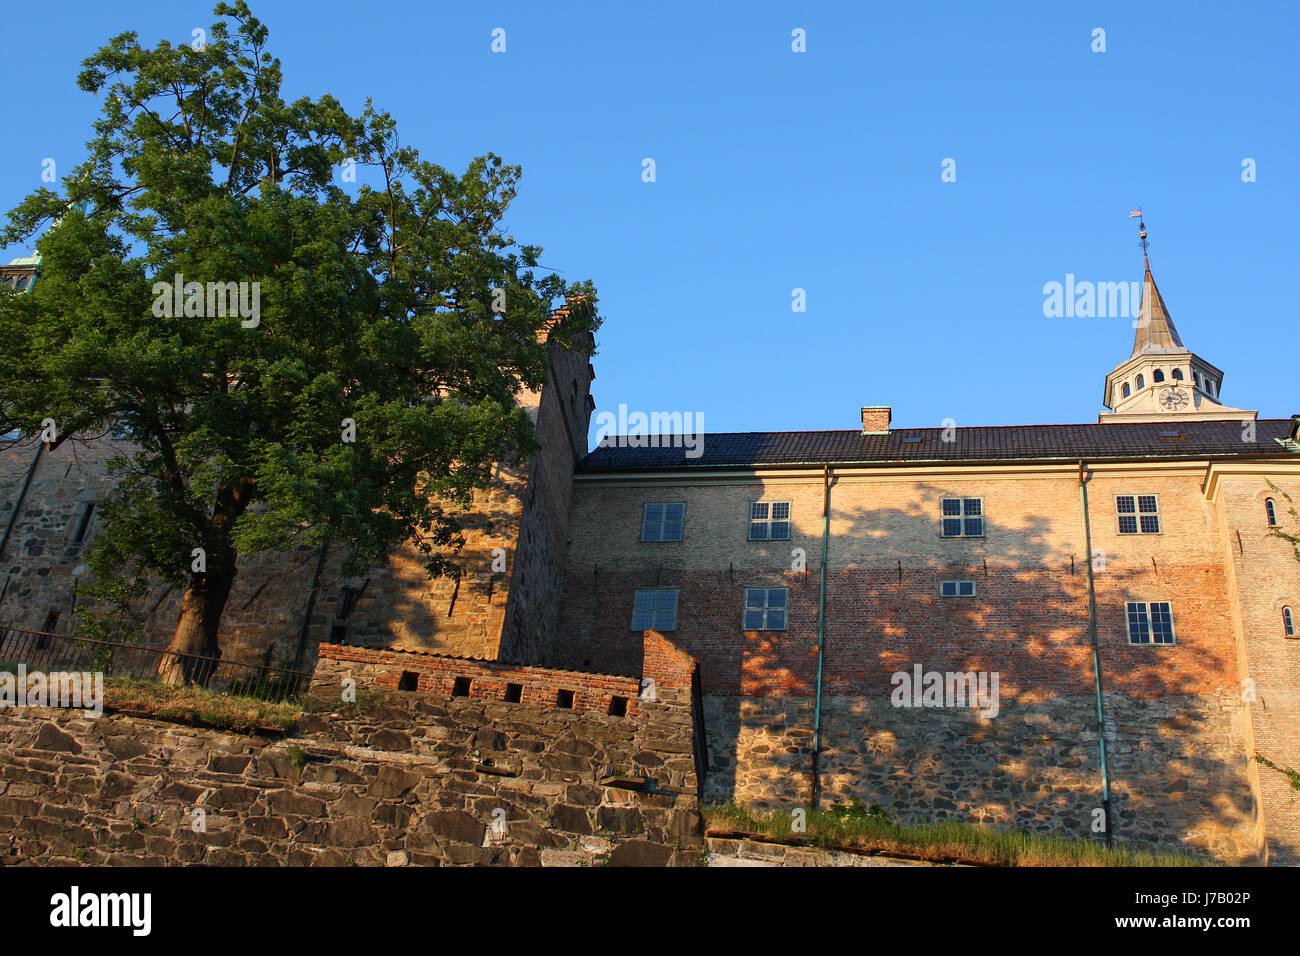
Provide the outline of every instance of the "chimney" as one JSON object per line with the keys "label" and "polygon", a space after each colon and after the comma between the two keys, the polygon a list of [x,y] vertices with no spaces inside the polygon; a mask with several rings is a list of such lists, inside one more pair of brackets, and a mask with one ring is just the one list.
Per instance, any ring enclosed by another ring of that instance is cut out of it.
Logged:
{"label": "chimney", "polygon": [[890,429],[891,415],[892,409],[888,406],[871,406],[862,408],[861,412],[862,424],[862,434],[888,434]]}

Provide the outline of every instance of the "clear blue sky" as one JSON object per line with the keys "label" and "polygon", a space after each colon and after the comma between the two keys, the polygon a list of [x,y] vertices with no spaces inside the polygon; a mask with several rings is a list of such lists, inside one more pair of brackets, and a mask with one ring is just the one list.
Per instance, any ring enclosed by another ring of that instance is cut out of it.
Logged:
{"label": "clear blue sky", "polygon": [[[1300,20],[1295,3],[843,3],[594,3],[296,2],[259,0],[251,8],[270,27],[270,51],[283,60],[286,98],[330,92],[356,112],[368,96],[395,116],[404,141],[451,169],[490,149],[524,168],[521,193],[506,223],[516,238],[545,246],[543,261],[570,278],[596,281],[606,322],[595,359],[597,408],[702,412],[706,431],[853,429],[862,404],[891,404],[895,427],[1095,421],[1104,375],[1130,353],[1130,318],[1044,318],[1044,282],[1140,280],[1142,261],[1130,208],[1145,208],[1154,276],[1188,347],[1225,371],[1223,401],[1273,418],[1298,413],[1295,286],[1300,258],[1297,108]],[[0,69],[9,106],[0,161],[0,207],[7,211],[40,183],[43,158],[56,158],[61,176],[80,160],[98,106],[74,85],[81,60],[122,30],[179,43],[212,22],[212,0],[136,0],[128,4],[48,0],[9,7],[0,43]],[[793,288],[806,289],[807,312],[791,312]],[[791,52],[793,29],[806,30],[807,53]],[[492,29],[506,30],[506,53],[492,53]],[[1257,182],[1242,182],[1242,159],[1256,160]],[[941,182],[943,159],[956,160],[956,183]],[[643,158],[655,159],[657,182],[642,182]],[[1106,53],[1093,53],[1093,29],[1105,29]]]}

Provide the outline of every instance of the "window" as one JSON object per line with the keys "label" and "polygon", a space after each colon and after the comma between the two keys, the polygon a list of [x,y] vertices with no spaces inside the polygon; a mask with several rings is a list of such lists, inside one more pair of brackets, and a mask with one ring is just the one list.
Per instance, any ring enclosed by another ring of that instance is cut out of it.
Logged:
{"label": "window", "polygon": [[400,677],[398,685],[398,690],[403,691],[416,691],[418,688],[418,680],[419,676],[417,672],[409,672],[403,671]]}
{"label": "window", "polygon": [[1129,644],[1162,644],[1171,645],[1175,642],[1170,602],[1127,602],[1127,611]]}
{"label": "window", "polygon": [[456,677],[453,682],[452,697],[470,697],[471,679],[466,677]]}
{"label": "window", "polygon": [[612,716],[626,716],[627,712],[627,698],[619,696],[611,696],[608,713]]}
{"label": "window", "polygon": [[646,503],[644,507],[641,541],[646,542],[673,542],[682,540],[685,503]]}
{"label": "window", "polygon": [[950,580],[941,582],[941,596],[946,597],[963,597],[974,596],[976,592],[975,582],[967,580]]}
{"label": "window", "polygon": [[1295,637],[1295,632],[1291,608],[1284,606],[1282,610],[1284,633],[1286,637]]}
{"label": "window", "polygon": [[1269,527],[1277,526],[1275,502],[1270,498],[1265,500],[1266,513]]}
{"label": "window", "polygon": [[749,531],[749,540],[787,540],[790,536],[790,522],[791,502],[752,502]]}
{"label": "window", "polygon": [[572,690],[562,689],[557,691],[556,700],[556,707],[562,709],[574,709],[575,692]]}
{"label": "window", "polygon": [[1160,522],[1158,512],[1157,495],[1116,496],[1116,508],[1120,534],[1160,534]]}
{"label": "window", "polygon": [[661,632],[675,630],[678,594],[677,589],[638,589],[635,594],[631,630],[642,631],[652,629]]}
{"label": "window", "polygon": [[1153,383],[1159,383],[1164,381],[1165,377],[1163,371],[1157,368],[1153,373]]}
{"label": "window", "polygon": [[510,703],[520,703],[522,696],[522,685],[517,683],[507,683],[506,687],[504,701]]}
{"label": "window", "polygon": [[1145,380],[1143,375],[1139,374],[1136,379],[1136,390],[1142,390],[1145,386]]}
{"label": "window", "polygon": [[1130,397],[1131,393],[1131,389],[1129,383],[1124,383],[1122,387],[1122,397],[1126,398]]}
{"label": "window", "polygon": [[1184,375],[1181,369],[1175,368],[1172,372],[1172,378],[1175,380],[1180,381],[1184,380]]}
{"label": "window", "polygon": [[788,590],[782,586],[774,588],[745,588],[745,606],[743,618],[743,629],[748,631],[757,630],[784,630],[787,626]]}
{"label": "window", "polygon": [[941,516],[942,536],[947,537],[959,536],[978,537],[984,534],[982,503],[982,498],[943,498],[941,502]]}

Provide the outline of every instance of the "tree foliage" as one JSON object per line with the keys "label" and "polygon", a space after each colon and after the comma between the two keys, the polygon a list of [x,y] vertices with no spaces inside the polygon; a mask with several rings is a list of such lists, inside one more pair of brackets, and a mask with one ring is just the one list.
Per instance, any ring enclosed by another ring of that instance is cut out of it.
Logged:
{"label": "tree foliage", "polygon": [[[551,326],[554,306],[569,299],[572,314],[551,338],[584,350],[598,322],[591,283],[569,283],[539,266],[540,247],[516,244],[501,225],[521,172],[489,153],[456,176],[400,143],[394,120],[368,103],[355,117],[330,95],[284,102],[280,62],[266,51],[267,31],[242,2],[218,5],[206,45],[142,47],[134,33],[121,34],[84,62],[78,84],[103,104],[84,160],[56,191],[39,189],[11,212],[3,240],[24,243],[39,235],[41,278],[27,294],[0,293],[0,334],[7,356],[0,368],[0,433],[16,426],[33,438],[51,417],[63,442],[123,431],[133,440],[113,465],[121,481],[101,510],[103,529],[90,559],[98,595],[124,605],[139,598],[151,576],[200,592],[233,575],[238,554],[333,540],[351,545],[347,574],[384,560],[400,541],[416,541],[432,574],[455,573],[456,510],[489,480],[492,463],[524,459],[538,448],[533,426],[516,397],[546,381],[547,357],[538,332]],[[172,315],[159,315],[157,285],[177,277],[200,283],[246,283],[259,294],[257,320],[189,294]],[[340,174],[352,160],[363,185],[349,187]],[[194,571],[195,548],[203,549],[207,570]],[[345,441],[345,418],[355,422],[355,441]]]}

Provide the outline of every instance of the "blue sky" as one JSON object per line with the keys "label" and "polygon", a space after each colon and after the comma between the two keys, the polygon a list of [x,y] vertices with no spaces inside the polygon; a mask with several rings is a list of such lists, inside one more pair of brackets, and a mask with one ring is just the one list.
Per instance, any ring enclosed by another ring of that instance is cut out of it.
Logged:
{"label": "blue sky", "polygon": [[[395,117],[404,142],[451,169],[488,150],[524,167],[520,193],[506,223],[516,238],[544,246],[543,262],[570,278],[595,280],[605,319],[595,360],[597,409],[697,412],[708,431],[853,429],[862,405],[892,405],[895,427],[1095,421],[1104,375],[1130,353],[1131,318],[1045,318],[1043,284],[1054,281],[1140,281],[1142,261],[1130,208],[1144,207],[1155,279],[1188,347],[1225,371],[1223,401],[1273,418],[1298,413],[1294,284],[1300,259],[1297,110],[1299,13],[1293,4],[1047,3],[804,4],[320,2],[260,0],[251,9],[270,29],[269,49],[283,61],[286,98],[330,92],[356,112],[368,96]],[[98,104],[74,85],[81,61],[119,31],[180,43],[211,22],[212,0],[138,0],[126,5],[50,0],[12,8],[0,42],[0,70],[11,107],[0,162],[0,206],[7,210],[40,184],[43,158],[55,158],[61,175],[81,160]],[[505,29],[506,53],[491,52],[493,29]],[[791,311],[793,289],[805,289],[806,312]],[[794,29],[806,31],[806,53],[791,51]],[[1094,28],[1105,29],[1105,52],[1092,52]],[[644,158],[654,158],[656,182],[642,181]],[[1242,182],[1244,159],[1255,160],[1256,182]],[[956,182],[940,180],[946,158],[955,160]]]}

